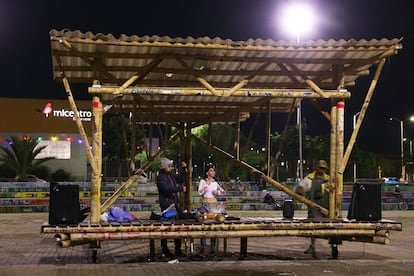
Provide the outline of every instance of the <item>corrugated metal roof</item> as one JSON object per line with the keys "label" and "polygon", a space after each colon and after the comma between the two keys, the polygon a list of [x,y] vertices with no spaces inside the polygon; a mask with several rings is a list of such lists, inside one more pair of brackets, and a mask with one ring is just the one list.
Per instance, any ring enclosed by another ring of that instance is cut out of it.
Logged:
{"label": "corrugated metal roof", "polygon": [[[118,39],[111,34],[95,34],[64,30],[51,30],[50,35],[52,53],[54,78],[59,82],[64,76],[72,83],[93,83],[98,79],[100,86],[90,89],[91,93],[101,94],[102,101],[107,104],[117,102],[117,106],[122,106],[124,110],[139,105],[143,116],[151,117],[154,112],[177,122],[190,118],[200,122],[225,115],[232,117],[239,112],[263,112],[270,101],[273,111],[287,112],[304,97],[321,98],[321,95],[310,89],[308,81],[312,81],[325,92],[324,97],[349,97],[345,94],[340,94],[338,88],[338,72],[343,72],[344,86],[348,87],[354,85],[357,78],[368,74],[367,70],[381,59],[396,54],[401,47],[401,39],[361,40],[324,40],[296,42],[250,39],[246,41],[234,41],[227,39],[203,37],[199,38],[177,38],[153,36],[133,36],[121,35]],[[127,90],[119,91],[119,87],[134,75],[136,78]],[[119,93],[125,96],[119,98]],[[105,87],[109,88],[103,93]]]}

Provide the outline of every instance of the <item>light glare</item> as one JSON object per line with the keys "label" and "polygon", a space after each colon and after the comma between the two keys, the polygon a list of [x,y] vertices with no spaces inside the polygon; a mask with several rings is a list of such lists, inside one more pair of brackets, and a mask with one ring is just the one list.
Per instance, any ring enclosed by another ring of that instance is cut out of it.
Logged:
{"label": "light glare", "polygon": [[315,28],[316,22],[314,12],[311,6],[305,3],[296,3],[298,4],[288,5],[283,8],[279,23],[283,31],[284,32],[291,36],[295,35],[298,42],[300,42],[300,38],[307,35],[311,34]]}

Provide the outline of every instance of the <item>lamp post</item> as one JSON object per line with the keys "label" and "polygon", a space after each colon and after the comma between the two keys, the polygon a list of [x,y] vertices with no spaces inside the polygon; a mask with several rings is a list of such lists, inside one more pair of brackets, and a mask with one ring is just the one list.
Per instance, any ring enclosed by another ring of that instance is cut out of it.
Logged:
{"label": "lamp post", "polygon": [[[355,183],[356,183],[357,175],[357,165],[356,161],[354,161],[353,168],[354,176],[353,174],[354,182]],[[353,115],[353,129],[355,129],[356,124],[356,120],[360,113],[361,112],[357,112],[357,113]]]}
{"label": "lamp post", "polygon": [[297,121],[298,127],[299,145],[299,163],[300,161],[299,168],[299,179],[302,180],[303,178],[303,149],[302,124],[301,105],[301,101],[297,109]]}
{"label": "lamp post", "polygon": [[404,153],[404,122],[407,121],[414,121],[414,116],[412,116],[407,120],[402,120],[395,118],[391,117],[390,120],[391,122],[392,120],[396,121],[400,123],[400,148],[401,154],[400,152],[401,164],[401,178],[404,179],[405,179],[405,172]]}
{"label": "lamp post", "polygon": [[[285,32],[289,34],[294,33],[296,37],[297,43],[300,43],[301,35],[310,33],[315,30],[316,21],[316,17],[313,9],[311,5],[304,3],[298,3],[294,4],[290,3],[285,5],[281,10],[281,14],[277,17],[281,20],[280,23],[280,28]],[[298,132],[299,140],[299,165],[297,168],[297,178],[303,179],[303,156],[302,125],[301,104],[301,100],[297,108],[297,122],[299,133]]]}

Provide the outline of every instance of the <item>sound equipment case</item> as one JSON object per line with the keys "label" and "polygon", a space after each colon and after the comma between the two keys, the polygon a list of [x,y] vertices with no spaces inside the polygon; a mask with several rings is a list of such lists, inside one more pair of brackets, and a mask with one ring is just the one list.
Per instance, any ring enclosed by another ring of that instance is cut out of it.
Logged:
{"label": "sound equipment case", "polygon": [[350,205],[348,212],[348,219],[365,220],[370,221],[374,221],[381,220],[382,216],[381,211],[381,183],[355,183],[353,187],[352,195]]}
{"label": "sound equipment case", "polygon": [[62,184],[51,182],[50,185],[50,191],[49,214],[49,224],[54,225],[69,225],[78,224],[80,219],[79,185],[66,184]]}

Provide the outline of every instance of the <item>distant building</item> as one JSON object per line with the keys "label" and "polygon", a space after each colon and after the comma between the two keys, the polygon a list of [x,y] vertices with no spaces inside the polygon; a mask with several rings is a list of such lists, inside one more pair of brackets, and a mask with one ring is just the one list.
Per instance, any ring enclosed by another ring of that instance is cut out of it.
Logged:
{"label": "distant building", "polygon": [[[35,99],[0,98],[0,108],[2,115],[2,122],[0,128],[0,143],[5,146],[11,136],[38,138],[39,143],[47,146],[40,157],[49,156],[53,156],[57,159],[44,164],[50,168],[52,172],[58,169],[63,169],[69,172],[79,181],[86,181],[88,178],[88,165],[85,149],[69,103],[67,100]],[[92,119],[91,101],[77,101],[76,105],[86,133],[89,138],[91,135]]]}

